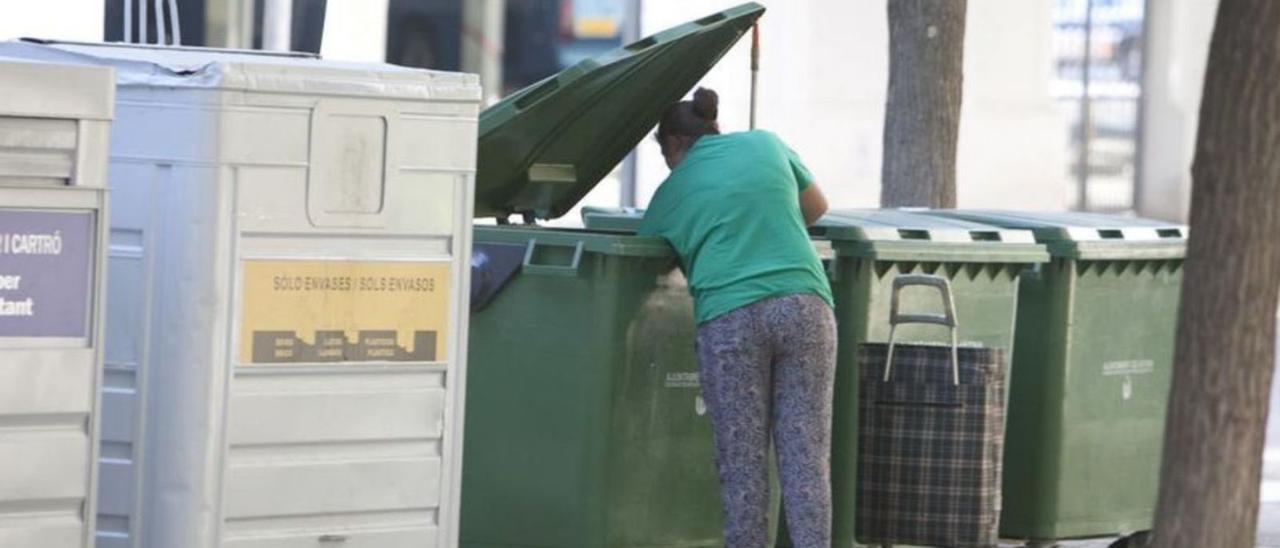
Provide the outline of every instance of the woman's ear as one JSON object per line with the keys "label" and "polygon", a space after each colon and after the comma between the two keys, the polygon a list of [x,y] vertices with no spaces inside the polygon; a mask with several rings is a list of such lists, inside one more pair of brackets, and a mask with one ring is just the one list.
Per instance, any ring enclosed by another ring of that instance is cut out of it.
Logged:
{"label": "woman's ear", "polygon": [[[692,147],[696,141],[697,137],[685,135],[673,134],[669,134],[656,138],[663,155],[678,154],[683,153]],[[715,121],[710,123],[718,132],[718,125]]]}
{"label": "woman's ear", "polygon": [[671,135],[666,135],[659,138],[658,141],[661,153],[665,156],[675,151],[678,144],[675,140],[677,136]]}

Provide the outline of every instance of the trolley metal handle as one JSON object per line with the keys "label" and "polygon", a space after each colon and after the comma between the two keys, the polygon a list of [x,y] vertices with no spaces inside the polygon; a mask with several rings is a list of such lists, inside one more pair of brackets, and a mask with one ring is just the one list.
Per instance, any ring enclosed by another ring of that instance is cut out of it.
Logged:
{"label": "trolley metal handle", "polygon": [[[899,324],[912,323],[921,323],[941,325],[949,328],[951,337],[951,351],[953,375],[953,384],[958,385],[959,381],[957,326],[954,301],[950,283],[946,278],[940,276],[911,274],[898,276],[894,279],[891,297],[890,324],[890,333],[886,364],[883,382],[889,382],[893,363],[895,345],[896,329]],[[938,290],[943,303],[944,314],[919,313],[913,314],[903,314],[899,312],[900,293],[902,289],[911,286],[921,286],[932,287]]]}
{"label": "trolley metal handle", "polygon": [[530,239],[527,245],[522,265],[522,269],[525,273],[573,277],[577,275],[580,265],[584,249],[584,242],[580,241],[573,246],[573,255],[569,265],[549,265],[533,263],[534,253],[539,244],[536,239]]}

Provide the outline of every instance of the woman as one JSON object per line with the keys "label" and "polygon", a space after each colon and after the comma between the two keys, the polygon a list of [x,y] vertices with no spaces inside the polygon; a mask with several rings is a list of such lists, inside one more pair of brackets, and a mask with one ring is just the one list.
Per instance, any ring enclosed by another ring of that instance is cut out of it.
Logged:
{"label": "woman", "polygon": [[657,191],[644,218],[640,233],[665,237],[677,251],[695,301],[701,390],[711,413],[726,522],[726,545],[732,548],[762,548],[768,540],[768,452],[771,431],[776,445],[785,512],[794,547],[830,547],[831,524],[829,455],[836,337],[830,286],[805,228],[826,212],[827,202],[798,156],[773,134],[762,130],[720,135],[717,122],[718,96],[709,89],[697,89],[692,100],[672,105],[662,118],[656,135],[671,173]]}

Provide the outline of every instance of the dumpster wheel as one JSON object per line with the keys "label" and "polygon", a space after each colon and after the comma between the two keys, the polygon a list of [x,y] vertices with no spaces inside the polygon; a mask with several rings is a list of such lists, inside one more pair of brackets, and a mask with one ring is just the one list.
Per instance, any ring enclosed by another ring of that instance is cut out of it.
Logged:
{"label": "dumpster wheel", "polygon": [[1145,548],[1149,545],[1150,531],[1141,531],[1121,538],[1112,543],[1108,548]]}

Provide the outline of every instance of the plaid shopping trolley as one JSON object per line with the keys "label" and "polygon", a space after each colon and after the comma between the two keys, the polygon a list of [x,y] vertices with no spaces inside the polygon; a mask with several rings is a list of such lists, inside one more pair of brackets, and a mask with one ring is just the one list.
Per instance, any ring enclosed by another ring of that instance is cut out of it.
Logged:
{"label": "plaid shopping trolley", "polygon": [[[858,541],[869,544],[899,544],[956,547],[997,547],[1000,500],[1001,463],[1004,431],[1005,353],[1002,349],[957,346],[955,308],[948,280],[938,276],[902,275],[894,280],[891,302],[889,344],[861,344],[857,352],[860,366],[860,405],[856,528]],[[902,288],[915,285],[934,287],[941,293],[945,314],[899,314],[898,303]],[[927,323],[950,327],[952,345],[894,344],[898,324]]]}

